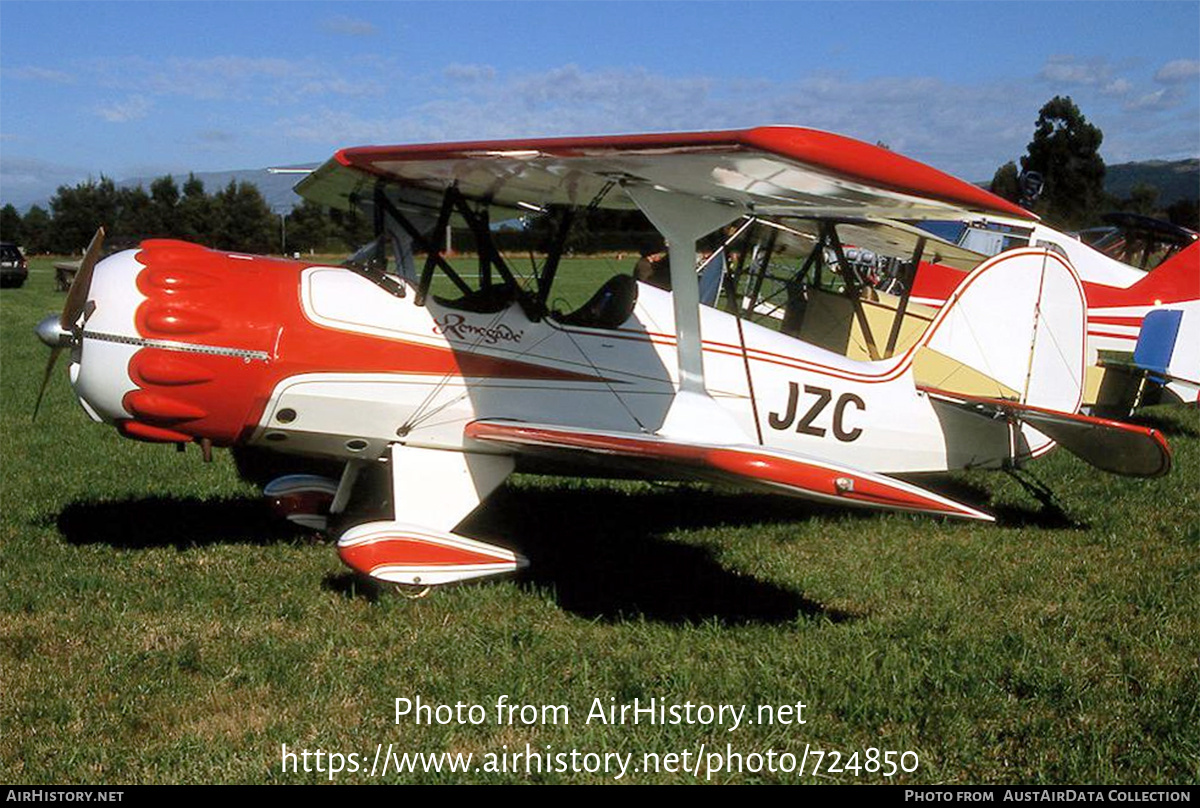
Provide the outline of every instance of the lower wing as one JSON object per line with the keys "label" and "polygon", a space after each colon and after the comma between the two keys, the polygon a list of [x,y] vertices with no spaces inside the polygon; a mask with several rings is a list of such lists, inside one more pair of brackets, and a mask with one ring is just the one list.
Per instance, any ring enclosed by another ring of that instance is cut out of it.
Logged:
{"label": "lower wing", "polygon": [[569,460],[583,458],[601,465],[606,459],[626,465],[633,460],[645,470],[678,474],[760,490],[838,504],[962,517],[992,521],[992,516],[905,481],[852,467],[798,454],[752,445],[711,445],[680,441],[655,435],[597,430],[513,421],[481,420],[468,423],[464,434],[469,438],[522,453]]}

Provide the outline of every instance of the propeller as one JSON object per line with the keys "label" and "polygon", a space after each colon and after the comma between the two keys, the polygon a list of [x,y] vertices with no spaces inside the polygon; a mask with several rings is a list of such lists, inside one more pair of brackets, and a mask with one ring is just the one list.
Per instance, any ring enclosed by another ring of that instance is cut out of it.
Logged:
{"label": "propeller", "polygon": [[61,315],[49,315],[36,326],[35,331],[40,340],[52,349],[45,370],[33,413],[33,421],[37,415],[54,367],[62,350],[78,343],[77,332],[79,321],[85,310],[93,273],[101,253],[105,234],[104,228],[100,226],[91,240],[71,285]]}

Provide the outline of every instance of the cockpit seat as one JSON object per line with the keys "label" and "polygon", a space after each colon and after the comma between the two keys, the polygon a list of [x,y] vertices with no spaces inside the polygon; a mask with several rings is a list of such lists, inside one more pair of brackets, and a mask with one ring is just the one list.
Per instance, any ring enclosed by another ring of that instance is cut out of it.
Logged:
{"label": "cockpit seat", "polygon": [[638,293],[637,282],[631,275],[622,273],[611,277],[583,306],[568,314],[556,315],[555,319],[562,324],[594,328],[615,328],[629,319],[635,308]]}

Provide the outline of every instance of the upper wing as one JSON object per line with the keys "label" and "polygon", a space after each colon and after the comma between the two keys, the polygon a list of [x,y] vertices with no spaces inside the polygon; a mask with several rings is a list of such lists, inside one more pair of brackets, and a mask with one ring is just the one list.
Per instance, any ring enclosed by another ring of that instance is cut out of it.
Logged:
{"label": "upper wing", "polygon": [[[851,219],[833,219],[840,240],[844,245],[872,251],[885,256],[904,257],[912,255],[919,241],[924,241],[923,259],[969,272],[989,257],[967,249],[927,231],[901,221],[859,218]],[[787,219],[774,225],[790,234],[802,234],[810,244],[819,237],[822,227],[831,220],[804,217]]]}
{"label": "upper wing", "polygon": [[407,187],[416,202],[423,192],[439,193],[454,184],[464,196],[514,210],[551,204],[586,205],[598,198],[605,207],[633,208],[627,195],[601,193],[613,183],[643,185],[737,206],[767,215],[866,216],[912,219],[955,218],[965,213],[1000,214],[1032,219],[1033,214],[982,189],[886,149],[830,133],[794,127],[762,127],[746,130],[345,148],[295,187],[302,196],[333,207],[350,208],[356,195],[367,199],[379,178]]}
{"label": "upper wing", "polygon": [[519,453],[544,454],[561,457],[585,456],[595,461],[635,460],[641,470],[680,473],[701,479],[730,483],[743,487],[852,506],[878,508],[992,520],[990,515],[906,482],[875,473],[798,454],[751,445],[710,445],[681,441],[654,435],[607,431],[510,421],[481,420],[468,423],[465,433],[468,438],[509,448]]}

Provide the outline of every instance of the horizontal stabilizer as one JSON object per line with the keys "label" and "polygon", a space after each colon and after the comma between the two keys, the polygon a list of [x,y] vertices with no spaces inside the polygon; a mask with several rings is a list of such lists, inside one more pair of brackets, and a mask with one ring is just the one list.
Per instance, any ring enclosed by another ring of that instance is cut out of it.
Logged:
{"label": "horizontal stabilizer", "polygon": [[967,397],[960,394],[926,389],[930,395],[969,407],[1003,415],[1016,422],[1022,422],[1038,430],[1090,464],[1104,471],[1130,476],[1153,477],[1165,475],[1171,469],[1171,450],[1163,435],[1158,430],[1085,415],[1062,412],[996,399]]}
{"label": "horizontal stabilizer", "polygon": [[972,518],[991,521],[990,515],[907,482],[879,474],[794,453],[750,445],[714,445],[686,442],[655,435],[594,430],[522,422],[481,420],[468,424],[465,433],[468,438],[526,453],[564,457],[583,456],[634,459],[646,471],[682,473],[695,478],[728,483],[747,488],[848,505]]}

